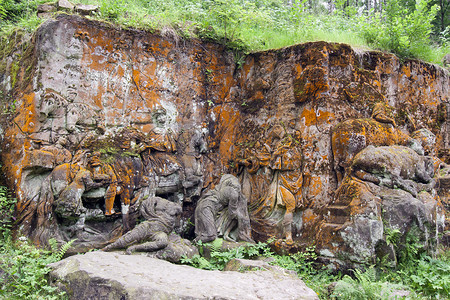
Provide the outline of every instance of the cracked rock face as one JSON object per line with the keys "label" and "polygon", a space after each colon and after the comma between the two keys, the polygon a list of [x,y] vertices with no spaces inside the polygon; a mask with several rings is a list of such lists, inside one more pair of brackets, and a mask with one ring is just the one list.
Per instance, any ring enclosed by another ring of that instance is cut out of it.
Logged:
{"label": "cracked rock face", "polygon": [[[395,56],[377,52],[358,52],[347,45],[319,42],[250,54],[239,69],[235,63],[233,54],[220,45],[193,40],[181,40],[135,30],[123,30],[76,16],[62,16],[41,25],[30,44],[10,45],[0,67],[0,87],[6,112],[1,124],[2,164],[8,185],[14,189],[17,197],[17,231],[32,238],[36,243],[45,244],[51,236],[63,242],[76,238],[75,249],[82,251],[106,246],[139,222],[140,203],[148,197],[159,196],[182,206],[181,224],[183,237],[194,238],[194,213],[198,200],[217,185],[223,173],[237,176],[248,205],[252,240],[261,241],[274,237],[279,247],[291,252],[313,242],[325,257],[349,257],[356,262],[366,262],[374,257],[378,241],[384,239],[382,203],[392,202],[403,192],[423,206],[418,212],[437,211],[425,223],[434,228],[441,220],[449,201],[446,167],[450,145],[449,73],[438,67],[415,61],[400,62]],[[424,155],[432,156],[433,173],[429,162],[417,170],[402,165],[398,172],[386,165],[368,169],[370,161],[355,163],[369,145],[389,147],[408,146],[424,161]],[[353,249],[365,228],[370,228],[365,244],[364,255],[353,257]]]}

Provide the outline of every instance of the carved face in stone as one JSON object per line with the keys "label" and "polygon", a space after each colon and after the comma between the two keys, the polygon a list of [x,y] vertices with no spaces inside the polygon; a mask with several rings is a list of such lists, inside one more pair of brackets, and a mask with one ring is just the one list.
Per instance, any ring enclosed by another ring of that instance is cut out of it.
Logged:
{"label": "carved face in stone", "polygon": [[166,125],[167,121],[167,113],[165,109],[161,108],[156,110],[155,110],[152,115],[153,123],[154,123],[156,127],[162,128]]}

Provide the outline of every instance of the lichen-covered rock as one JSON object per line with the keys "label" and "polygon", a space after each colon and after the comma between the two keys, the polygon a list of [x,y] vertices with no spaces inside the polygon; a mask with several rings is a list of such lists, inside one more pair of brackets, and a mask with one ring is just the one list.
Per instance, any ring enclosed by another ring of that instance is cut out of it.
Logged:
{"label": "lichen-covered rock", "polygon": [[[273,237],[281,241],[281,246],[299,250],[302,244],[311,244],[321,235],[320,246],[324,251],[342,245],[327,238],[343,224],[348,214],[348,202],[339,206],[335,195],[355,155],[369,145],[407,145],[420,144],[426,153],[448,161],[450,145],[449,72],[436,66],[415,61],[402,62],[391,54],[355,51],[349,45],[321,42],[309,43],[281,49],[249,54],[239,69],[232,52],[223,46],[193,39],[184,41],[174,35],[164,36],[138,30],[125,30],[77,16],[61,15],[44,23],[29,42],[17,45],[1,44],[0,87],[5,115],[1,122],[2,164],[8,185],[14,189],[17,197],[16,216],[18,221],[16,229],[43,245],[51,236],[65,242],[76,237],[75,251],[103,247],[135,226],[141,200],[158,195],[183,206],[184,237],[194,238],[193,218],[196,205],[204,192],[214,188],[223,174],[233,174],[238,178],[248,202],[252,238],[260,242]],[[367,199],[381,198],[375,191],[360,189]],[[435,193],[446,194],[441,188],[424,187],[434,199]],[[403,181],[405,186],[421,177],[417,174]],[[431,184],[417,181],[417,198],[421,193],[421,184]],[[359,231],[355,230],[347,236],[357,236]],[[416,136],[413,131],[427,129]]]}
{"label": "lichen-covered rock", "polygon": [[337,265],[368,264],[375,263],[377,258],[382,259],[387,255],[395,264],[396,254],[391,242],[386,241],[390,231],[398,231],[399,238],[397,247],[405,243],[407,236],[411,234],[429,250],[436,246],[435,234],[443,230],[444,226],[444,209],[439,198],[436,194],[435,183],[435,161],[431,157],[419,155],[411,149],[403,146],[385,146],[379,147],[369,146],[354,156],[350,173],[336,192],[335,201],[327,206],[327,216],[321,225],[317,236],[321,255],[327,260]]}

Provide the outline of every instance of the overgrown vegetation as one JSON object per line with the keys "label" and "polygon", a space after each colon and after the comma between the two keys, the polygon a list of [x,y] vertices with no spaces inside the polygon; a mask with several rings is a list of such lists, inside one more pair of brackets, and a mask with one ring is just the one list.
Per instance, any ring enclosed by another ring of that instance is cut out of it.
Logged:
{"label": "overgrown vegetation", "polygon": [[14,220],[13,215],[15,200],[9,195],[6,187],[0,186],[0,299],[65,299],[64,293],[58,292],[56,288],[48,285],[46,274],[47,275],[51,269],[46,266],[50,263],[61,260],[64,254],[71,246],[72,242],[67,243],[59,247],[54,239],[50,241],[50,250],[38,249],[33,245],[24,237],[20,237],[14,242],[11,235],[11,227]]}
{"label": "overgrown vegetation", "polygon": [[[444,55],[450,52],[450,6],[447,0],[328,0],[158,0],[122,0],[118,1],[100,0],[80,0],[84,4],[94,4],[100,6],[95,18],[114,22],[125,27],[135,27],[150,30],[160,29],[161,33],[169,36],[196,37],[217,41],[237,50],[254,51],[278,48],[308,41],[323,40],[333,42],[342,42],[361,47],[368,47],[392,52],[403,58],[417,58],[440,64]],[[36,17],[36,6],[44,1],[40,0],[30,1],[0,0],[0,22],[3,32],[17,26],[31,30],[42,21]]]}
{"label": "overgrown vegetation", "polygon": [[[270,264],[277,265],[296,272],[303,281],[318,294],[321,299],[395,299],[396,295],[398,299],[449,299],[450,292],[449,288],[450,282],[450,260],[448,251],[441,255],[439,259],[433,259],[428,255],[423,247],[419,245],[411,234],[399,255],[399,264],[395,266],[381,262],[376,266],[369,266],[364,270],[358,269],[352,270],[351,274],[332,273],[327,267],[320,263],[314,247],[310,247],[301,252],[290,255],[277,255],[270,248],[268,243],[249,244],[228,250],[222,250],[223,239],[217,239],[213,242],[204,244],[200,242],[197,244],[200,254],[190,258],[184,258],[181,262],[199,268],[209,270],[223,270],[228,261],[235,258],[246,259],[254,259],[258,257],[270,258]],[[399,243],[396,247],[400,247]]]}

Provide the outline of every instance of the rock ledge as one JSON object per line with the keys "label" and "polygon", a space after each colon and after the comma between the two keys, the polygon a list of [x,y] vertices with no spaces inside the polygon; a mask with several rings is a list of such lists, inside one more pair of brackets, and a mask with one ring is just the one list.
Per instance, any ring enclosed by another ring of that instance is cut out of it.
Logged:
{"label": "rock ledge", "polygon": [[318,299],[317,295],[300,280],[296,277],[271,270],[261,271],[253,271],[245,273],[230,271],[206,271],[183,265],[177,265],[164,261],[140,255],[124,255],[116,253],[96,252],[90,252],[82,255],[76,255],[50,265],[52,269],[50,276],[51,283],[66,291],[70,299]]}

